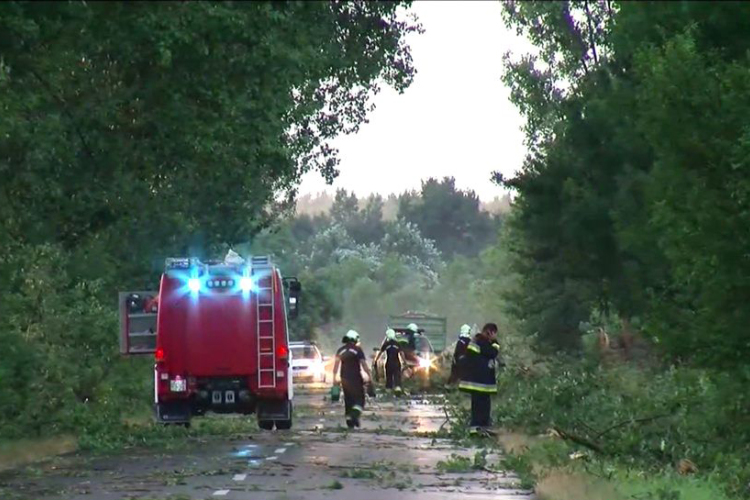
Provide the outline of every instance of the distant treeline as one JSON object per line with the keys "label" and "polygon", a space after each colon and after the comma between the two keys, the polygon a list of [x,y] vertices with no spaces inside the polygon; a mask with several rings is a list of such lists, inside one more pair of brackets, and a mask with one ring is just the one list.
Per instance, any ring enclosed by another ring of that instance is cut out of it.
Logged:
{"label": "distant treeline", "polygon": [[[314,215],[330,212],[335,200],[336,194],[338,190],[332,195],[329,191],[324,191],[313,194],[306,194],[298,197],[296,203],[296,213],[301,214]],[[363,209],[371,198],[381,198],[383,202],[383,216],[385,220],[394,220],[398,213],[398,209],[399,199],[407,195],[413,195],[413,192],[406,191],[400,195],[392,194],[385,196],[375,194],[358,198],[359,207]],[[507,194],[500,197],[495,197],[491,201],[487,202],[480,200],[479,205],[480,209],[494,215],[507,214],[511,208],[511,196]]]}

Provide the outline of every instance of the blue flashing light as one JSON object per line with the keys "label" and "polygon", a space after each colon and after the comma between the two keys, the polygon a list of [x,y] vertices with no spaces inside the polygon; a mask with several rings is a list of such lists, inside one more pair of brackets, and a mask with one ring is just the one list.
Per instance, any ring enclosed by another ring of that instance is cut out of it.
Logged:
{"label": "blue flashing light", "polygon": [[199,278],[190,278],[188,281],[188,287],[190,291],[195,293],[199,291],[201,287],[201,282]]}
{"label": "blue flashing light", "polygon": [[243,292],[247,292],[251,291],[254,287],[254,285],[253,281],[251,277],[242,277],[239,282],[240,288]]}

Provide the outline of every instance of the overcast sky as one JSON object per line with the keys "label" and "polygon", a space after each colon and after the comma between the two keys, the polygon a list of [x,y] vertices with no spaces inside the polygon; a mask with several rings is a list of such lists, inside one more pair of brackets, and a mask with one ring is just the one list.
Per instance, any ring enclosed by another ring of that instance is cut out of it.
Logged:
{"label": "overcast sky", "polygon": [[370,116],[370,123],[363,126],[357,134],[337,138],[334,144],[340,151],[340,175],[329,188],[317,172],[308,173],[303,179],[299,193],[306,194],[343,187],[361,197],[376,192],[385,195],[419,187],[422,178],[453,176],[460,188],[471,188],[485,201],[505,193],[490,181],[491,172],[498,170],[509,175],[521,166],[525,151],[521,128],[523,121],[517,110],[508,100],[509,90],[501,83],[502,55],[507,50],[526,52],[528,45],[503,25],[499,1],[436,1],[418,0],[412,5],[426,31],[409,39],[418,73],[412,85],[401,95],[387,87],[375,98],[376,109]]}

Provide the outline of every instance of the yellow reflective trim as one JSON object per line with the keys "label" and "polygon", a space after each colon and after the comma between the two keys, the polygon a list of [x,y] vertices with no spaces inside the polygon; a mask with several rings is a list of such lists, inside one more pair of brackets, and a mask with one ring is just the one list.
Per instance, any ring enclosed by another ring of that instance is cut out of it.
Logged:
{"label": "yellow reflective trim", "polygon": [[481,352],[479,346],[476,346],[478,345],[472,343],[467,346],[467,350],[471,350],[472,352],[479,353]]}
{"label": "yellow reflective trim", "polygon": [[464,381],[459,382],[459,389],[463,389],[471,391],[489,393],[496,393],[497,389],[496,385],[483,384],[479,383]]}
{"label": "yellow reflective trim", "polygon": [[492,345],[495,349],[499,351],[501,348],[499,344],[493,343]]}

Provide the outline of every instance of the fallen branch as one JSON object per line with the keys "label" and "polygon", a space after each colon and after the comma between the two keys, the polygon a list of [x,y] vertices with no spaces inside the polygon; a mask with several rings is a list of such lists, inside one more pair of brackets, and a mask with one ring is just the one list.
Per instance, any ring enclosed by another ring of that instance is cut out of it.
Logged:
{"label": "fallen branch", "polygon": [[599,431],[598,431],[587,424],[582,420],[580,419],[576,419],[576,423],[582,427],[583,427],[589,432],[592,434],[599,436]]}
{"label": "fallen branch", "polygon": [[590,449],[599,453],[605,453],[602,447],[586,438],[566,431],[557,426],[553,426],[553,429],[559,434],[561,438],[565,439]]}
{"label": "fallen branch", "polygon": [[451,423],[451,421],[450,417],[448,413],[447,406],[443,404],[443,409],[445,417],[445,421],[441,424],[439,428],[436,432],[431,442],[431,446],[434,446],[437,440],[438,436],[443,430],[444,426],[449,423]]}
{"label": "fallen branch", "polygon": [[671,416],[673,414],[669,413],[667,414],[662,414],[636,419],[631,419],[623,421],[613,425],[596,435],[595,439],[598,439],[602,437],[612,431],[625,426],[629,424],[634,424],[645,423]]}

